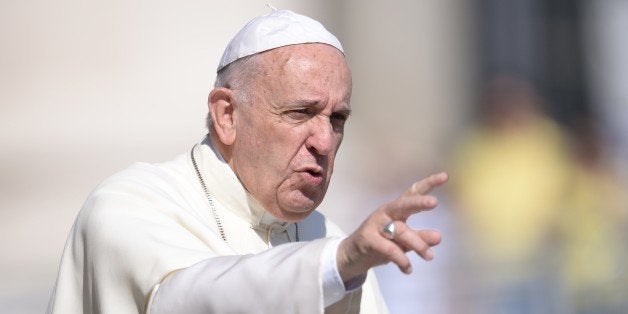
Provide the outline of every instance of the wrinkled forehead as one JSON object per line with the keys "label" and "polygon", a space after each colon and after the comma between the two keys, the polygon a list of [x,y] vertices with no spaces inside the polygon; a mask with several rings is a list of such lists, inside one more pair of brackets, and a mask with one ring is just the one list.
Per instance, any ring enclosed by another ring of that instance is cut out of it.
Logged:
{"label": "wrinkled forehead", "polygon": [[306,43],[281,47],[264,52],[260,54],[261,67],[264,68],[267,73],[281,76],[287,74],[287,71],[307,73],[315,72],[324,75],[328,75],[339,74],[345,76],[350,76],[349,69],[343,53],[334,47],[329,45],[317,43]]}
{"label": "wrinkled forehead", "polygon": [[264,53],[260,55],[260,65],[257,80],[257,91],[267,95],[276,101],[310,100],[312,102],[324,102],[331,101],[335,103],[344,103],[348,106],[350,101],[352,85],[351,74],[343,53],[329,45],[314,43],[316,44],[302,44],[278,48]]}

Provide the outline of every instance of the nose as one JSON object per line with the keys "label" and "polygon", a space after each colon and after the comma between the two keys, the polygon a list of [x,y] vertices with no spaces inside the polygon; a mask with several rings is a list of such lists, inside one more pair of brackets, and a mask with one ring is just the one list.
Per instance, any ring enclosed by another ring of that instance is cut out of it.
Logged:
{"label": "nose", "polygon": [[332,152],[334,145],[334,135],[333,128],[330,121],[328,117],[319,117],[311,126],[310,134],[306,142],[307,148],[313,150],[320,155],[327,155]]}

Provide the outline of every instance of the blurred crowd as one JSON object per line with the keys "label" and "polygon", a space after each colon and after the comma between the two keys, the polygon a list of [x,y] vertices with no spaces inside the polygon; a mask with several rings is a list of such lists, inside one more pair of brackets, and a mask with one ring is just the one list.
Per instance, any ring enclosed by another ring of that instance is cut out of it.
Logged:
{"label": "blurred crowd", "polygon": [[628,313],[628,276],[626,272],[628,228],[627,197],[624,186],[615,174],[600,125],[592,115],[579,117],[567,125],[557,123],[547,113],[547,103],[529,82],[515,75],[500,74],[489,81],[479,103],[477,121],[462,137],[452,156],[450,171],[452,177],[448,198],[452,201],[449,210],[454,211],[456,248],[449,273],[453,313]]}

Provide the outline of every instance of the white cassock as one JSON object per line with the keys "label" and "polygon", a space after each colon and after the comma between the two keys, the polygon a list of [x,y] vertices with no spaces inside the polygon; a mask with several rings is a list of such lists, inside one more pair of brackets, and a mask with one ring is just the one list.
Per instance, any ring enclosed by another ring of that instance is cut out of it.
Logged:
{"label": "white cassock", "polygon": [[158,164],[138,163],[102,182],[87,199],[77,218],[66,243],[56,284],[48,308],[48,313],[144,313],[148,310],[153,313],[387,313],[373,274],[371,272],[362,287],[345,293],[343,285],[338,302],[325,308],[330,293],[329,282],[321,279],[329,275],[329,269],[322,266],[331,244],[344,234],[316,210],[298,224],[300,242],[288,243],[296,239],[296,224],[282,222],[271,216],[247,191],[207,138],[192,150],[224,230],[227,242],[221,238],[211,207],[194,169],[190,153],[184,154],[169,162]]}

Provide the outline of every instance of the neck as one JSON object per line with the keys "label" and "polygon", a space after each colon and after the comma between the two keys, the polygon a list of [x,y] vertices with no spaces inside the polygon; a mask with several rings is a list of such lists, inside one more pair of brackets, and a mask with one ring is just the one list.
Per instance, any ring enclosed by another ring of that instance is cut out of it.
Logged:
{"label": "neck", "polygon": [[232,151],[231,147],[226,145],[221,141],[214,128],[212,127],[208,135],[212,142],[215,148],[217,148],[219,153],[220,153],[224,160],[229,164],[233,171],[233,167],[231,164],[231,159]]}

